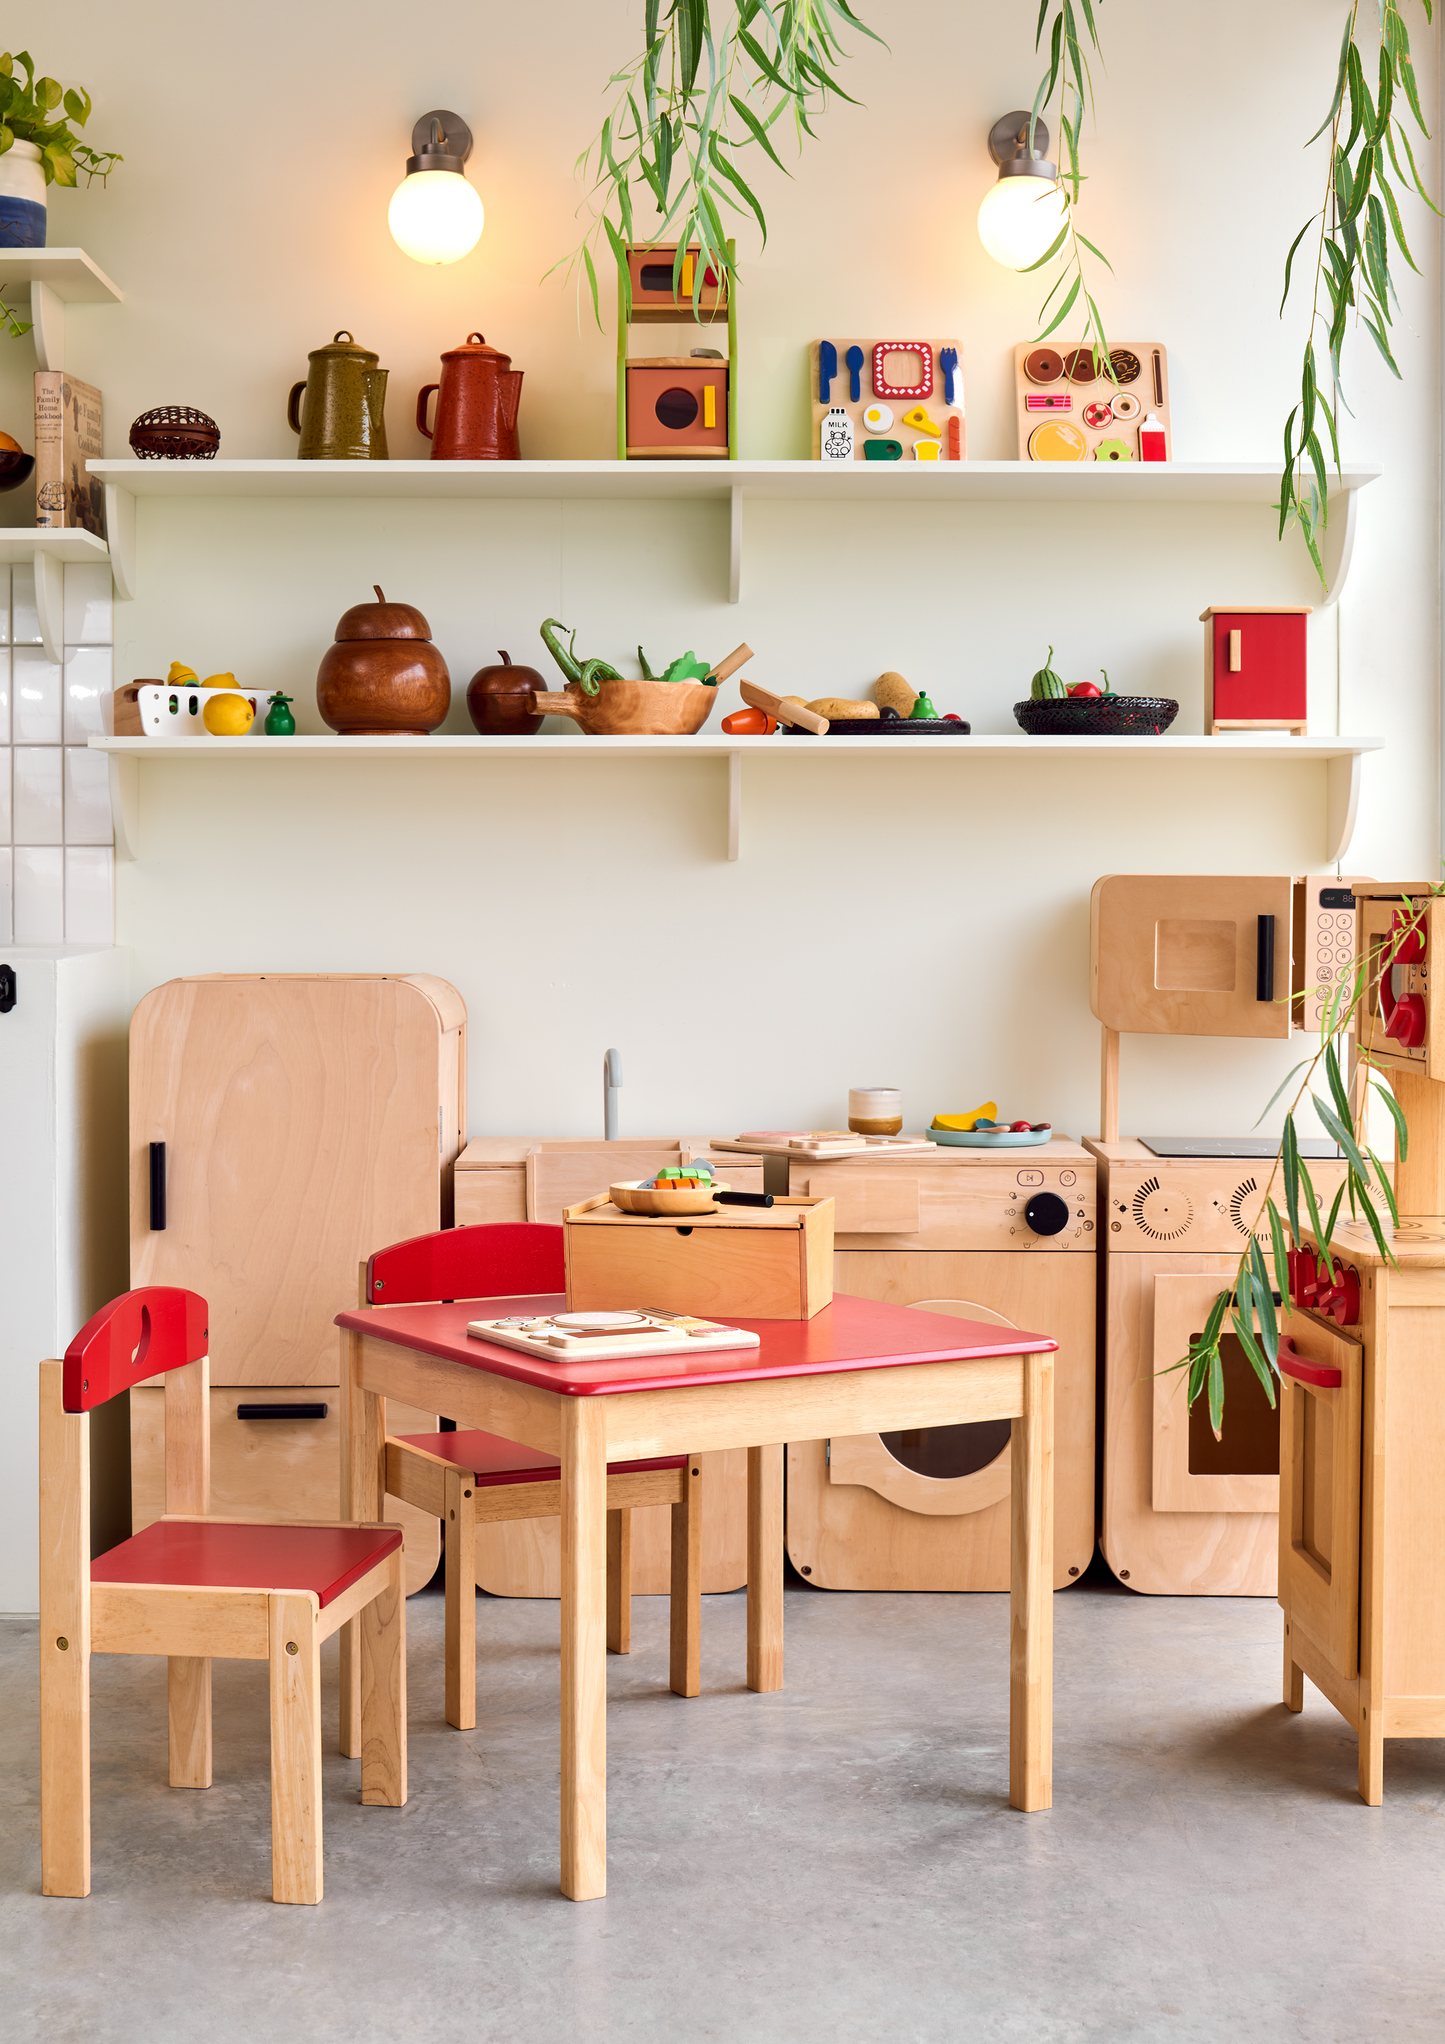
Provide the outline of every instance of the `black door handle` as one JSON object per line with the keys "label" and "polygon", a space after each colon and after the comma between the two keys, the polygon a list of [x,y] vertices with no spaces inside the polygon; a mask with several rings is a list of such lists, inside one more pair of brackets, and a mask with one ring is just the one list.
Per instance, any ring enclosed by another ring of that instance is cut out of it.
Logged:
{"label": "black door handle", "polygon": [[289,1419],[324,1420],[328,1413],[328,1405],[323,1402],[311,1403],[261,1403],[237,1404],[237,1418],[241,1420],[285,1420]]}
{"label": "black door handle", "polygon": [[1271,1002],[1274,997],[1275,918],[1273,914],[1259,914],[1257,921],[1256,1002]]}
{"label": "black door handle", "polygon": [[151,1232],[164,1231],[167,1225],[166,1202],[166,1143],[162,1141],[149,1143],[149,1192],[150,1214],[149,1225]]}

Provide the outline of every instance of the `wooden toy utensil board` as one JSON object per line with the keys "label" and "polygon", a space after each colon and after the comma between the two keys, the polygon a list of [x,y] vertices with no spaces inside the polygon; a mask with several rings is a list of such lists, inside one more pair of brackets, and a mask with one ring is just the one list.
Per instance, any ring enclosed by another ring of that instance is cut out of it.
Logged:
{"label": "wooden toy utensil board", "polygon": [[1025,342],[1015,346],[1018,459],[1032,461],[1167,461],[1172,458],[1167,352],[1161,343],[1113,343],[1106,366],[1100,354],[1088,346]]}
{"label": "wooden toy utensil board", "polygon": [[517,1316],[468,1322],[468,1334],[550,1360],[570,1360],[750,1348],[761,1346],[757,1333],[694,1317],[622,1310],[605,1312],[574,1312],[531,1319]]}
{"label": "wooden toy utensil board", "polygon": [[827,463],[874,461],[944,461],[965,459],[966,437],[961,359],[956,339],[848,339],[813,342],[810,352],[814,458]]}

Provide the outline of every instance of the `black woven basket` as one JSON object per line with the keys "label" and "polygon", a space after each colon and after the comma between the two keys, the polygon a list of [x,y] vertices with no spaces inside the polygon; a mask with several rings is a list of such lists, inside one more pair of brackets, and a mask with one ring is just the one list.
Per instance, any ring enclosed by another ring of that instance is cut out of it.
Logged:
{"label": "black woven basket", "polygon": [[1178,713],[1179,705],[1176,700],[1137,696],[1117,695],[1111,696],[1064,698],[1043,701],[1028,699],[1014,704],[1015,721],[1030,735],[1113,736],[1157,736],[1168,730]]}

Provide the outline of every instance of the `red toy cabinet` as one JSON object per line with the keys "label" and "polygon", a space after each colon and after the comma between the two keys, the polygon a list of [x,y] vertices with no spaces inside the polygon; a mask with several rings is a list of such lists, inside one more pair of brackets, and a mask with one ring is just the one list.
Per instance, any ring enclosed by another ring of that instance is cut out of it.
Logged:
{"label": "red toy cabinet", "polygon": [[1306,622],[1311,606],[1278,607],[1211,607],[1200,615],[1206,626],[1204,727],[1208,736],[1231,730],[1285,730],[1302,737],[1307,732],[1307,671]]}

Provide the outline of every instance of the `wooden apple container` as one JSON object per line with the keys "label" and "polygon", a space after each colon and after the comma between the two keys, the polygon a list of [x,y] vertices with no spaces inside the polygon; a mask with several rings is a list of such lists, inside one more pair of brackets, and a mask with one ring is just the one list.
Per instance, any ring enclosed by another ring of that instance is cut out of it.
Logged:
{"label": "wooden apple container", "polygon": [[543,713],[535,709],[534,691],[546,692],[544,677],[533,667],[514,664],[505,649],[499,655],[500,664],[482,667],[472,678],[467,691],[467,709],[475,729],[482,735],[535,735],[543,721]]}
{"label": "wooden apple container", "polygon": [[353,606],[339,619],[333,644],[322,658],[317,679],[317,707],[324,722],[341,735],[427,735],[444,721],[450,702],[450,678],[444,658],[431,642],[429,625],[421,612],[410,605],[387,602],[379,585],[374,585],[377,601]]}

